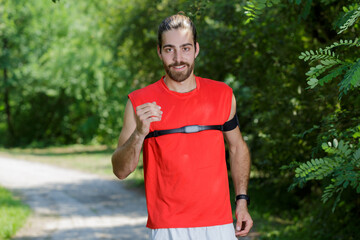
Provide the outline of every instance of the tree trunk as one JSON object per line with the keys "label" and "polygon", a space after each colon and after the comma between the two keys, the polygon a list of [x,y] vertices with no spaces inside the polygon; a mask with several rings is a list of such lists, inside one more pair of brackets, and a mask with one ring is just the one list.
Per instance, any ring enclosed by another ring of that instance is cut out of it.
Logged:
{"label": "tree trunk", "polygon": [[[11,114],[11,110],[9,100],[9,96],[8,77],[8,72],[6,66],[5,66],[3,70],[4,84],[4,96],[5,112],[7,119],[7,127],[11,138],[14,138],[14,129],[12,123]],[[7,39],[5,37],[3,40],[3,45],[5,52],[7,51],[8,43]]]}

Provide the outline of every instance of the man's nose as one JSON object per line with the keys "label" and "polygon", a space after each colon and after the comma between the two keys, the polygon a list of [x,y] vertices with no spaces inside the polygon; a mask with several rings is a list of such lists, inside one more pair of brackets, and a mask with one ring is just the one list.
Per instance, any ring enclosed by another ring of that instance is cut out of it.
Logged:
{"label": "man's nose", "polygon": [[180,63],[182,59],[182,57],[179,51],[175,51],[174,53],[173,60],[174,61],[178,63]]}

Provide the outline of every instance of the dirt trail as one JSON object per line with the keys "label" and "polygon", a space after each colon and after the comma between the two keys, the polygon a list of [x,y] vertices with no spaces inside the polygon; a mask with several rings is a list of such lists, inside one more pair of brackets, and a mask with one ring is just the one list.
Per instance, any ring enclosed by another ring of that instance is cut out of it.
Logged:
{"label": "dirt trail", "polygon": [[33,213],[26,224],[13,239],[18,240],[69,240],[84,239],[88,240],[99,239],[112,239],[123,240],[148,239],[148,231],[145,227],[147,217],[145,196],[140,193],[126,189],[122,183],[115,179],[106,179],[99,176],[37,163],[0,157],[0,185],[20,194],[28,205],[33,209]]}

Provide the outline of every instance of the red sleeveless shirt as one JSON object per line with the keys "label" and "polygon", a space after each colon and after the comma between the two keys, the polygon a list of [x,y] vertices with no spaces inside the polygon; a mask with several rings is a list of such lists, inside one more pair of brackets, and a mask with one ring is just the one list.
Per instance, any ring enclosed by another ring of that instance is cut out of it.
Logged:
{"label": "red sleeveless shirt", "polygon": [[[180,228],[212,226],[233,223],[230,200],[224,141],[222,132],[217,130],[207,130],[201,132],[188,134],[178,133],[145,139],[143,152],[145,187],[148,213],[147,227],[152,229],[163,228]],[[150,123],[150,131],[178,128],[189,125],[223,125],[228,119],[231,111],[232,95],[232,89],[224,83],[202,78],[196,77],[197,88],[187,93],[179,93],[169,90],[164,82],[163,78],[153,84],[128,94],[135,111],[137,106],[149,102],[157,102],[163,112],[162,121]]]}

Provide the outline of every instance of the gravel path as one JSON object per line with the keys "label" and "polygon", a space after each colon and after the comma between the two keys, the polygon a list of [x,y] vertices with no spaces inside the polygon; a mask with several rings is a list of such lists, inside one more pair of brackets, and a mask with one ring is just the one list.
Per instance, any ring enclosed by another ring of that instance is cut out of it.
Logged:
{"label": "gravel path", "polygon": [[99,176],[37,163],[0,157],[0,185],[5,187],[21,195],[26,203],[33,209],[33,213],[26,224],[13,239],[18,240],[69,240],[84,239],[88,240],[101,239],[134,240],[139,239],[148,239],[148,231],[145,227],[147,218],[146,205],[144,194],[126,189],[120,180],[103,178]]}

